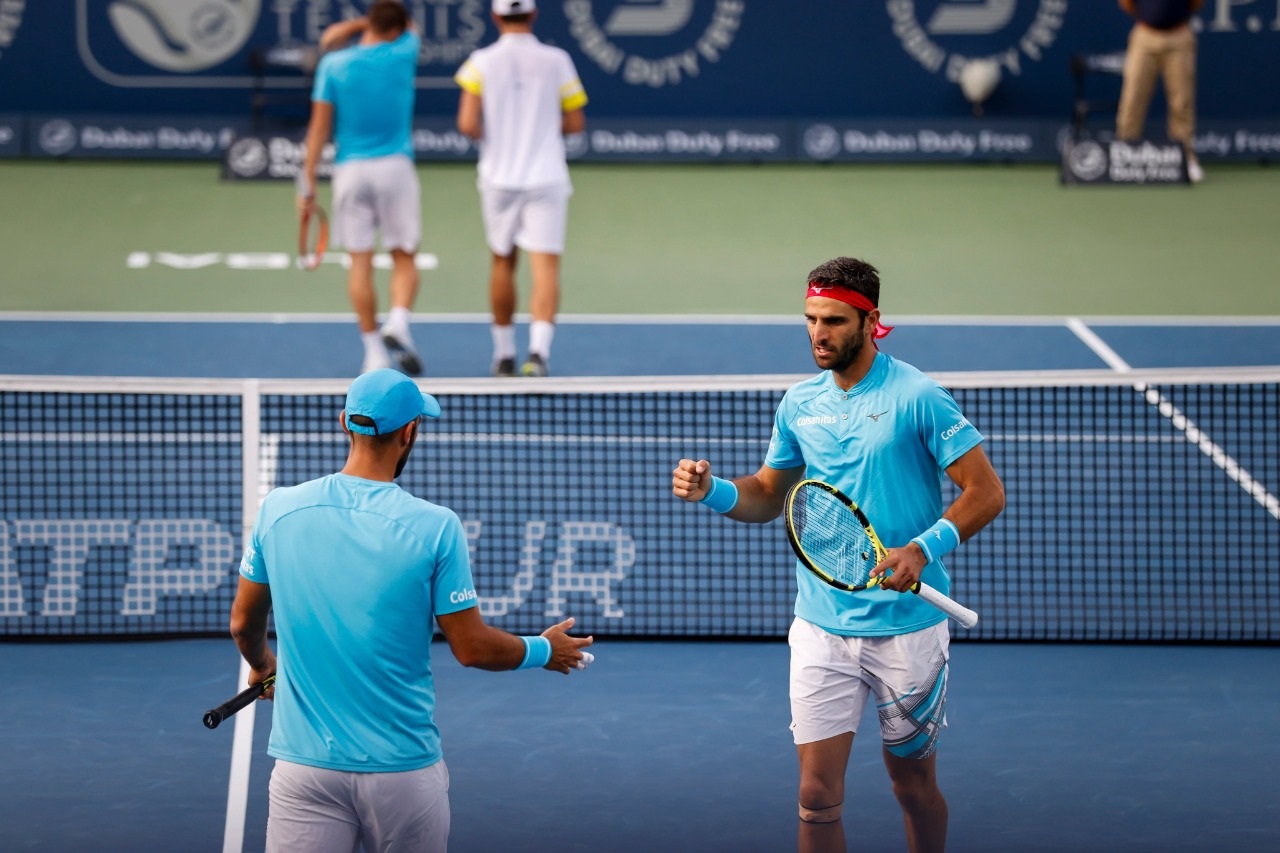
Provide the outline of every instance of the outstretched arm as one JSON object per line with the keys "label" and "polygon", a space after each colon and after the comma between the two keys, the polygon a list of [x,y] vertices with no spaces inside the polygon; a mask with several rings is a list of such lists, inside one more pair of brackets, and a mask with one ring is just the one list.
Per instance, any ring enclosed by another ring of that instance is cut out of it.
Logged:
{"label": "outstretched arm", "polygon": [[[483,621],[478,607],[472,607],[461,611],[437,616],[437,620],[455,658],[464,666],[493,671],[505,671],[520,668],[526,657],[526,644],[520,637],[489,625]],[[548,640],[551,648],[550,657],[543,668],[567,674],[573,669],[585,666],[582,650],[593,643],[593,637],[578,638],[567,635],[575,620],[570,618],[547,629],[540,635]]]}

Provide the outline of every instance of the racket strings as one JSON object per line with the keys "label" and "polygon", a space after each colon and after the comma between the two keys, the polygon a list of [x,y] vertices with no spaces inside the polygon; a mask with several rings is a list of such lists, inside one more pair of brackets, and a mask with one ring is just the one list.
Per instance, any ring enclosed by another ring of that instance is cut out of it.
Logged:
{"label": "racket strings", "polygon": [[877,563],[875,546],[867,533],[846,505],[824,490],[813,488],[802,488],[795,496],[792,511],[800,536],[801,549],[818,565],[838,581],[853,586],[863,586],[869,581],[871,570]]}

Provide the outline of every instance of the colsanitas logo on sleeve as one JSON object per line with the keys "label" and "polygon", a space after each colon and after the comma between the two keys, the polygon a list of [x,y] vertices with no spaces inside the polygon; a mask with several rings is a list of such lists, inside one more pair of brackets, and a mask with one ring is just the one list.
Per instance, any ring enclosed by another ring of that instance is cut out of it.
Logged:
{"label": "colsanitas logo on sleeve", "polygon": [[477,600],[477,594],[474,589],[469,588],[464,590],[451,592],[449,596],[450,603],[455,604],[460,604]]}
{"label": "colsanitas logo on sleeve", "polygon": [[971,425],[967,418],[962,418],[959,422],[944,430],[940,435],[943,441],[949,440],[967,427]]}

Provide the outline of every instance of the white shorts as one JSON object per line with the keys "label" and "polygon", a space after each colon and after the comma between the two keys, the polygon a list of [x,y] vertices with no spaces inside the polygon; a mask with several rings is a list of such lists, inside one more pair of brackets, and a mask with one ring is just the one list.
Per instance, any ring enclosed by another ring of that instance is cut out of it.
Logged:
{"label": "white shorts", "polygon": [[396,849],[441,853],[447,850],[451,816],[448,794],[450,776],[443,760],[423,769],[403,772],[363,773],[332,770],[277,760],[269,782],[269,807],[265,853],[353,853],[361,844],[366,851],[384,850],[393,841]]}
{"label": "white shorts", "polygon": [[413,161],[402,154],[345,162],[335,166],[332,179],[333,208],[331,219],[332,245],[354,252],[374,251],[379,231],[383,249],[416,252],[420,241],[421,225],[420,184]]}
{"label": "white shorts", "polygon": [[488,246],[494,254],[505,257],[516,247],[528,252],[562,255],[564,249],[567,220],[568,201],[572,191],[568,186],[553,186],[527,190],[514,190],[480,187],[482,213]]}
{"label": "white shorts", "polygon": [[945,706],[950,634],[946,623],[902,635],[878,637],[847,637],[833,634],[797,617],[788,632],[791,651],[790,693],[793,737],[797,744],[814,742],[849,732],[856,732],[868,698],[874,695],[885,749],[900,757],[924,759],[933,753],[945,722]]}

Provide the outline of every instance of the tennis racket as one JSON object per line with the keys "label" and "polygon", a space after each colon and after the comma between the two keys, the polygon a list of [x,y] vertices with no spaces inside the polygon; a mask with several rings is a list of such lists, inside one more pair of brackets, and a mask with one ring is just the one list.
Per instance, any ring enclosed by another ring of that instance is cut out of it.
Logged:
{"label": "tennis racket", "polygon": [[260,682],[254,684],[231,699],[217,707],[206,712],[203,717],[203,724],[210,729],[214,729],[223,721],[249,705],[264,693],[266,689],[274,683],[276,676],[272,675]]}
{"label": "tennis racket", "polygon": [[[792,488],[785,499],[784,512],[787,535],[794,552],[807,569],[826,583],[841,590],[855,592],[879,585],[884,578],[871,576],[871,570],[885,559],[886,551],[865,514],[848,496],[833,486],[815,479],[805,479]],[[917,583],[910,590],[966,628],[971,628],[978,623],[978,614],[923,583]]]}
{"label": "tennis racket", "polygon": [[304,269],[313,271],[321,265],[328,242],[328,221],[324,210],[317,204],[312,204],[309,208],[301,213],[299,237],[299,261]]}

